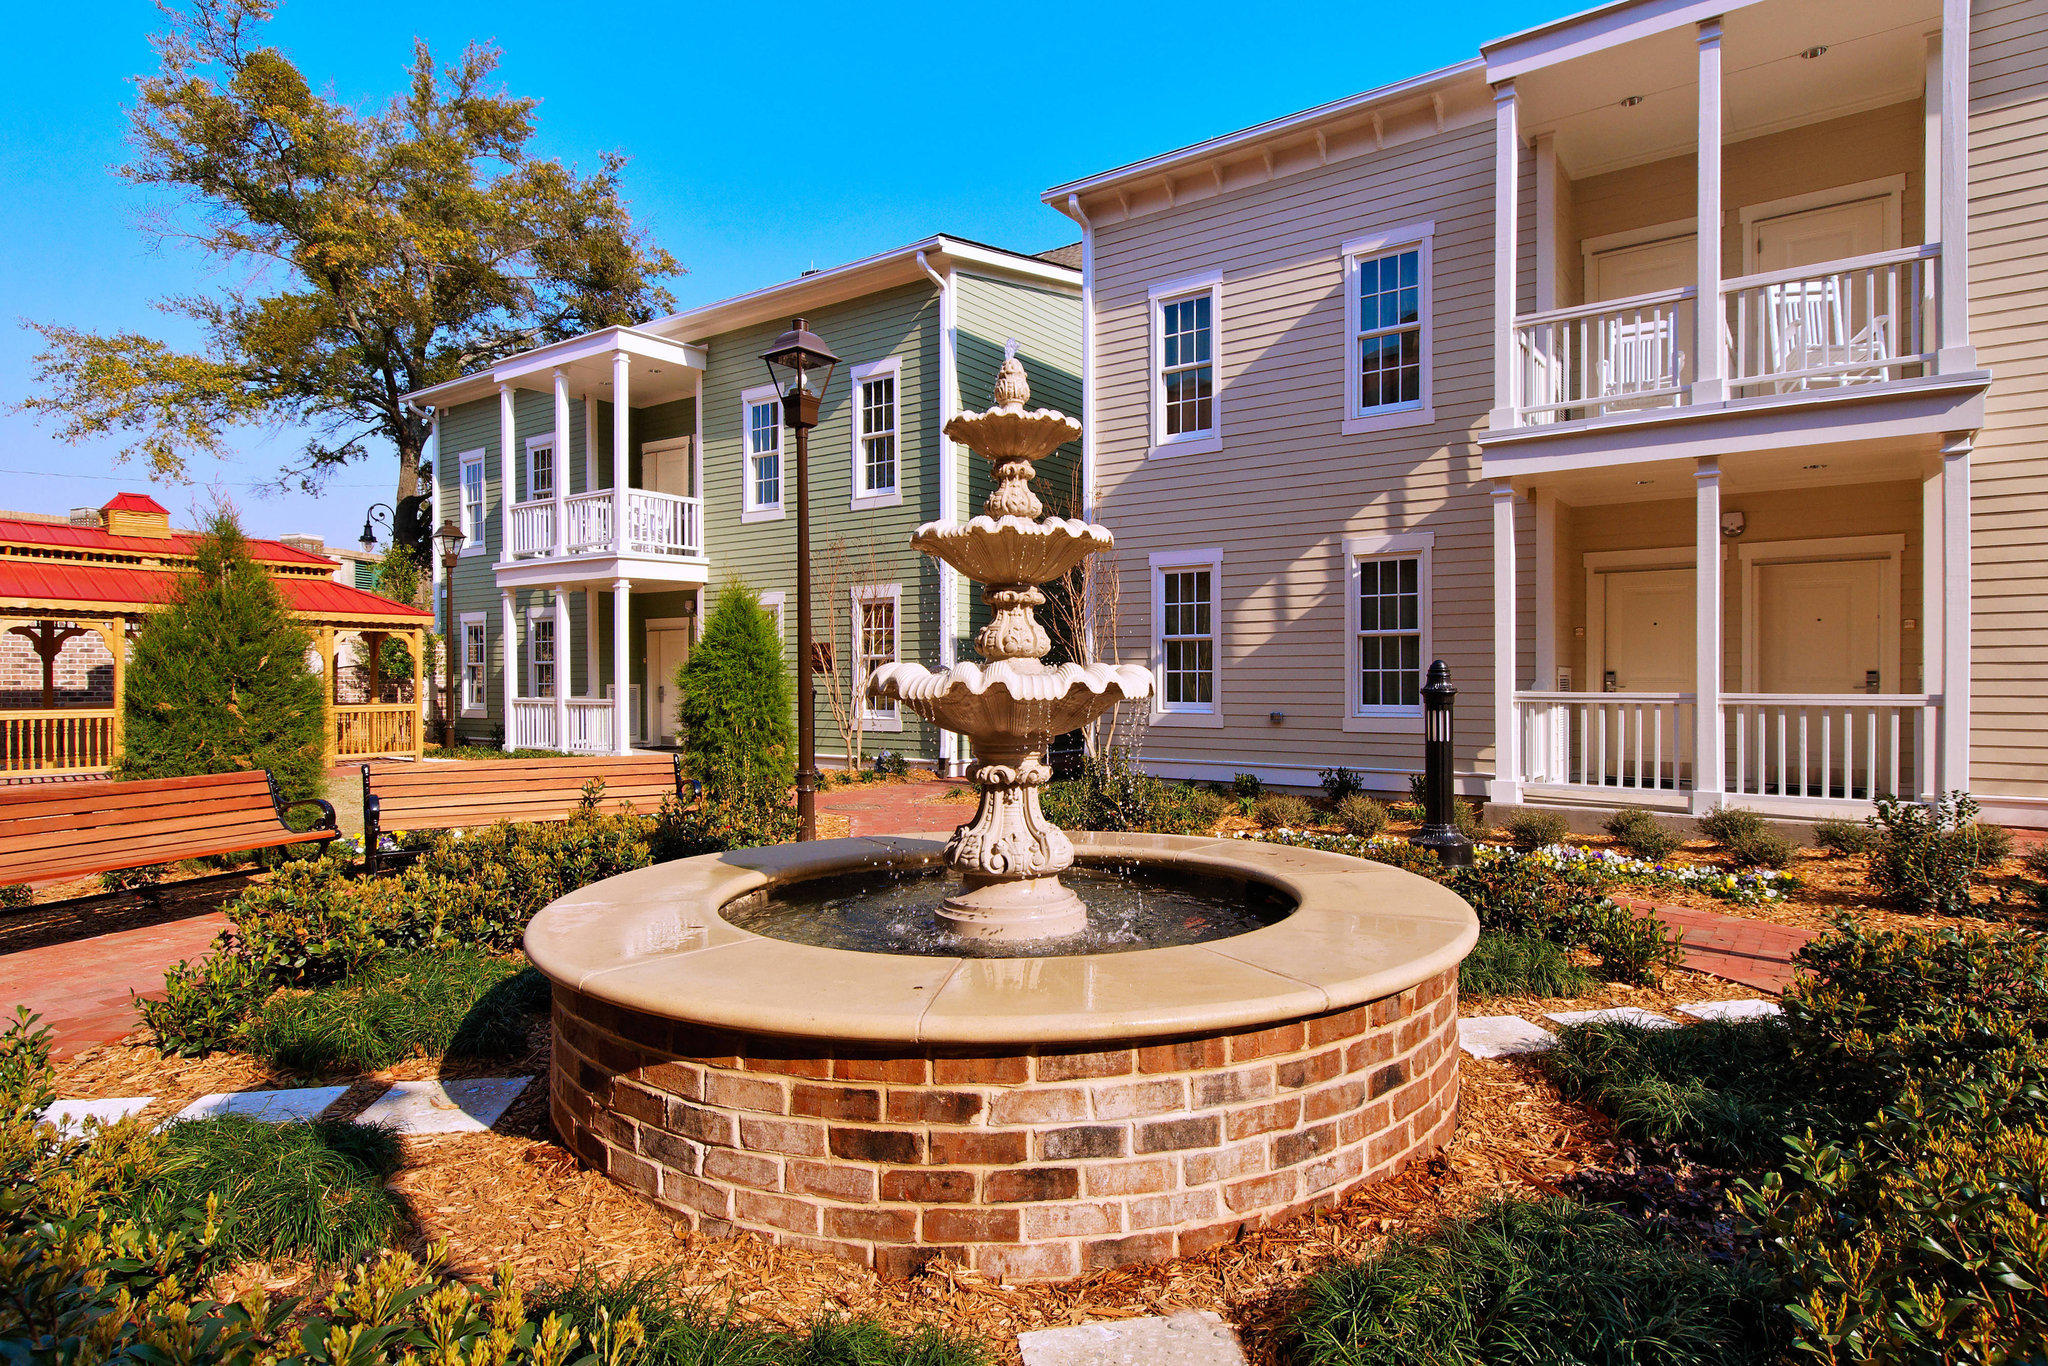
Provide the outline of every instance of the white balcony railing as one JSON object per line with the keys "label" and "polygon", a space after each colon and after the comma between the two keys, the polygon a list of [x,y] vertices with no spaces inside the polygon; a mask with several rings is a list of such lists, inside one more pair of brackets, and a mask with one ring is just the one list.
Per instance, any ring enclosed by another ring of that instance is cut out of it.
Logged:
{"label": "white balcony railing", "polygon": [[1730,797],[1785,797],[1867,802],[1881,796],[1912,796],[1932,789],[1925,781],[1941,698],[1936,695],[1835,694],[1724,694],[1722,710],[1729,755],[1725,778]]}
{"label": "white balcony railing", "polygon": [[508,749],[531,748],[556,749],[554,700],[550,698],[514,698],[512,702],[506,743]]}
{"label": "white balcony railing", "polygon": [[1686,288],[1528,315],[1516,320],[1518,419],[1525,425],[1682,404],[1691,373],[1689,358],[1696,291]]}
{"label": "white balcony railing", "polygon": [[1922,246],[1728,280],[1722,289],[1732,362],[1728,368],[1731,390],[1737,394],[1787,392],[1858,385],[1932,372],[1935,356],[1933,340],[1939,246]]}
{"label": "white balcony railing", "polygon": [[563,748],[572,753],[611,753],[613,748],[614,703],[608,699],[589,699],[571,698],[567,704],[568,734]]}
{"label": "white balcony railing", "polygon": [[1673,791],[1691,782],[1695,699],[1691,693],[1591,693],[1518,691],[1515,706],[1521,723],[1524,783],[1596,787],[1611,792],[1643,793]]}
{"label": "white balcony railing", "polygon": [[[702,500],[638,488],[626,490],[626,533],[622,541],[615,526],[613,493],[608,489],[573,495],[564,500],[562,509],[567,525],[566,554],[612,554],[702,556]],[[555,554],[555,502],[546,500],[516,504],[511,509],[511,544],[514,558],[546,557]]]}

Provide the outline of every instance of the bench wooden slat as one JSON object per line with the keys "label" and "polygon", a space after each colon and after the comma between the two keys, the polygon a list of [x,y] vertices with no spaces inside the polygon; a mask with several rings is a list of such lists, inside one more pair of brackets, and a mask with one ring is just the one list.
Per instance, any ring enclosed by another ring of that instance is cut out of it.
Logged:
{"label": "bench wooden slat", "polygon": [[269,804],[268,776],[260,770],[253,774],[228,775],[232,782],[210,784],[203,788],[173,788],[150,782],[148,791],[131,795],[123,791],[128,784],[109,782],[50,785],[31,800],[0,798],[0,820],[28,819],[75,811],[172,809],[195,802],[213,803],[240,800]]}
{"label": "bench wooden slat", "polygon": [[625,806],[642,815],[655,813],[666,798],[678,795],[675,755],[660,753],[561,759],[459,761],[380,769],[363,767],[367,857],[374,868],[379,858],[377,844],[384,831],[471,828],[503,822],[549,822],[567,820],[583,808],[583,786],[593,778],[605,784],[597,809],[607,813]]}

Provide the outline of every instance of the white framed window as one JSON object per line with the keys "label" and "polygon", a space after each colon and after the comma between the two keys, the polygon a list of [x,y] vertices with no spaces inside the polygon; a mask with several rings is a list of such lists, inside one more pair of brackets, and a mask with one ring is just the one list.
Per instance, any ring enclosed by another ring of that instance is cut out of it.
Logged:
{"label": "white framed window", "polygon": [[486,495],[485,451],[480,448],[460,453],[458,460],[458,508],[459,524],[464,536],[462,554],[481,552],[484,546]]}
{"label": "white framed window", "polygon": [[1432,369],[1432,223],[1425,221],[1350,241],[1342,246],[1347,322],[1345,435],[1433,422]]}
{"label": "white framed window", "polygon": [[1216,550],[1158,552],[1151,556],[1155,722],[1170,724],[1221,725],[1221,552]]}
{"label": "white framed window", "polygon": [[[868,680],[878,667],[898,660],[901,586],[895,584],[858,586],[851,590],[855,633],[852,685],[856,696],[864,698]],[[865,699],[862,705],[862,729],[893,732],[902,730],[901,713],[896,703],[881,704]]]}
{"label": "white framed window", "polygon": [[461,683],[460,710],[465,716],[481,716],[485,714],[487,702],[486,682],[487,648],[486,624],[487,613],[462,613],[459,619]]}
{"label": "white framed window", "polygon": [[772,615],[778,640],[785,655],[788,651],[784,611],[785,595],[781,590],[760,593],[759,599],[761,607]]}
{"label": "white framed window", "polygon": [[1150,292],[1152,346],[1151,409],[1153,454],[1187,454],[1220,449],[1222,429],[1221,395],[1218,384],[1221,350],[1222,280],[1220,272],[1158,284]]}
{"label": "white framed window", "polygon": [[783,517],[783,429],[780,394],[771,384],[742,393],[742,522],[775,519]]}
{"label": "white framed window", "polygon": [[852,399],[852,509],[900,504],[900,358],[893,357],[851,369]]}
{"label": "white framed window", "polygon": [[552,698],[555,694],[557,652],[555,636],[555,623],[551,608],[536,608],[529,610],[527,649],[529,690],[527,696],[535,698]]}
{"label": "white framed window", "polygon": [[1432,651],[1431,566],[1434,536],[1427,532],[1345,539],[1347,661],[1345,727],[1349,730],[1411,729],[1422,714],[1420,688]]}
{"label": "white framed window", "polygon": [[555,490],[554,441],[552,434],[528,438],[526,451],[527,461],[526,502],[532,502],[553,499]]}

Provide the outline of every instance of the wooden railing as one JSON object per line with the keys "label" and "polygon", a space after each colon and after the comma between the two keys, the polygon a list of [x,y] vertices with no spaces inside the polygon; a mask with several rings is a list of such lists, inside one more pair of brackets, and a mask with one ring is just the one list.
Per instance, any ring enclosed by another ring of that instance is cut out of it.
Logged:
{"label": "wooden railing", "polygon": [[341,758],[412,755],[420,751],[420,718],[418,704],[411,702],[355,705],[337,705],[332,708],[332,723],[335,729],[334,753]]}
{"label": "wooden railing", "polygon": [[1691,783],[1695,697],[1689,693],[1591,693],[1518,691],[1515,707],[1522,726],[1523,783],[1586,786],[1627,793],[1671,792]]}
{"label": "wooden railing", "polygon": [[[566,497],[562,510],[567,523],[566,554],[630,554],[695,556],[703,555],[702,500],[633,487],[626,491],[626,521],[623,541],[615,524],[613,495],[611,490],[599,490]],[[555,554],[555,502],[545,500],[514,505],[510,510],[512,552],[515,558],[544,557]]]}
{"label": "wooden railing", "polygon": [[1726,280],[1723,290],[1731,388],[1736,394],[1777,393],[1865,384],[1932,372],[1936,354],[1932,321],[1938,314],[1938,245],[1908,248]]}
{"label": "wooden railing", "polygon": [[696,556],[703,554],[701,500],[649,490],[629,489],[627,505],[626,552],[640,554]]}
{"label": "wooden railing", "polygon": [[118,757],[115,740],[115,710],[108,708],[0,710],[0,774],[48,776],[99,774],[110,771]]}
{"label": "wooden railing", "polygon": [[1722,710],[1729,753],[1726,782],[1731,798],[1762,796],[1869,802],[1880,796],[1912,796],[1931,789],[1925,771],[1940,704],[1938,695],[1833,694],[1724,694]]}
{"label": "wooden railing", "polygon": [[572,496],[566,499],[566,517],[568,526],[567,545],[569,554],[610,551],[614,541],[612,493],[609,489]]}
{"label": "wooden railing", "polygon": [[515,558],[548,555],[554,551],[555,505],[552,499],[525,502],[512,505],[509,510],[511,552]]}
{"label": "wooden railing", "polygon": [[556,749],[554,701],[550,698],[514,698],[511,703],[506,748],[514,749],[525,748]]}
{"label": "wooden railing", "polygon": [[583,699],[571,698],[567,705],[568,733],[563,749],[573,753],[610,753],[613,749],[614,704],[608,699]]}
{"label": "wooden railing", "polygon": [[1690,357],[1696,290],[1685,288],[1524,315],[1515,322],[1517,394],[1514,403],[1518,421],[1525,425],[1593,417],[1613,412],[1680,405],[1691,377]]}

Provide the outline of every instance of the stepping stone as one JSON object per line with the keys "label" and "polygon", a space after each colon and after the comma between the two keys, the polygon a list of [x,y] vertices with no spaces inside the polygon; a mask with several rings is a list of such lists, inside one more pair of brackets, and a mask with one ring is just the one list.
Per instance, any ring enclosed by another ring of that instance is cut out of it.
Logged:
{"label": "stepping stone", "polygon": [[1723,1021],[1782,1017],[1782,1006],[1775,1002],[1758,999],[1745,1000],[1713,1001],[1675,1006],[1675,1012],[1700,1020]]}
{"label": "stepping stone", "polygon": [[496,1122],[533,1079],[524,1077],[441,1080],[399,1081],[357,1116],[360,1123],[387,1125],[403,1135],[418,1135],[485,1132]]}
{"label": "stepping stone", "polygon": [[208,1094],[194,1101],[173,1118],[180,1120],[199,1120],[231,1115],[241,1115],[257,1120],[276,1123],[312,1121],[347,1091],[346,1085],[312,1088]]}
{"label": "stepping stone", "polygon": [[1247,1366],[1236,1333],[1213,1311],[1188,1311],[1167,1316],[1097,1322],[1056,1329],[1035,1330],[1019,1334],[1018,1342],[1024,1366]]}
{"label": "stepping stone", "polygon": [[1476,1058],[1494,1058],[1548,1050],[1556,1045],[1557,1039],[1551,1032],[1515,1016],[1459,1018],[1458,1025],[1460,1047]]}
{"label": "stepping stone", "polygon": [[95,1120],[109,1126],[141,1111],[153,1102],[154,1097],[140,1097],[91,1100],[55,1101],[42,1111],[40,1119],[55,1125],[63,1138],[71,1139],[84,1138],[86,1121]]}
{"label": "stepping stone", "polygon": [[1677,1023],[1666,1017],[1639,1007],[1625,1006],[1582,1011],[1549,1012],[1545,1017],[1559,1024],[1569,1026],[1586,1024],[1609,1023],[1626,1024],[1646,1029],[1675,1028]]}

